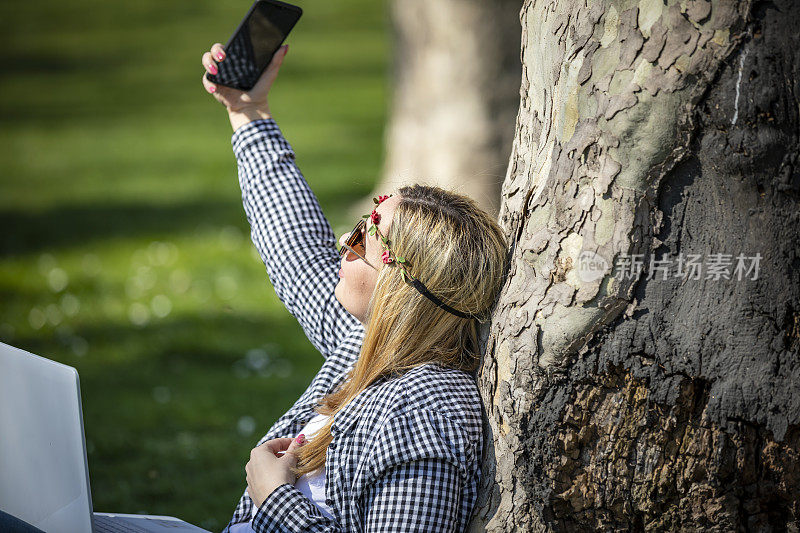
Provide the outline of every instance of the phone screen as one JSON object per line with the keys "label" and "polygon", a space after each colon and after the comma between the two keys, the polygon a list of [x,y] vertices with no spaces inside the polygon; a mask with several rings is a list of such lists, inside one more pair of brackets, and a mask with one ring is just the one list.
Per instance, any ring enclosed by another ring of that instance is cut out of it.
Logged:
{"label": "phone screen", "polygon": [[303,12],[299,7],[272,0],[257,0],[225,47],[226,56],[222,62],[217,63],[218,75],[206,74],[207,78],[215,83],[246,91],[252,88]]}

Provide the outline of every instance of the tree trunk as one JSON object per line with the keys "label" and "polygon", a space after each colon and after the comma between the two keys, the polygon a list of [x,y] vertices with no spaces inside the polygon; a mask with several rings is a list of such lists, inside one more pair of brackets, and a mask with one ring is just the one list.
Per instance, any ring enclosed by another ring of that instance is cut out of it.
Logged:
{"label": "tree trunk", "polygon": [[373,194],[352,209],[356,217],[373,208],[372,197],[413,182],[435,185],[467,194],[493,215],[498,214],[501,190],[514,135],[513,125],[519,103],[520,55],[520,0],[395,0],[390,3],[393,28],[394,63],[393,68],[391,111],[386,133],[386,155],[382,177]]}
{"label": "tree trunk", "polygon": [[483,488],[472,529],[495,531],[719,530],[798,531],[800,508],[800,175],[800,73],[799,4],[790,0],[770,2],[685,0],[595,1],[526,1],[522,11],[522,95],[508,176],[503,186],[500,220],[511,241],[512,267],[486,334],[486,355],[479,376],[487,414],[488,443]]}

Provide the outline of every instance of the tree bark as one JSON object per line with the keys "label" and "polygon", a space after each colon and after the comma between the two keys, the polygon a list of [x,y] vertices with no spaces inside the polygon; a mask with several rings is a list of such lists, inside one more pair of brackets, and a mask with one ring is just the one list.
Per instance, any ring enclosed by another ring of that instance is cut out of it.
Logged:
{"label": "tree bark", "polygon": [[[789,0],[770,2],[685,0],[595,1],[526,1],[522,11],[522,85],[516,132],[499,218],[511,241],[512,267],[485,335],[486,352],[479,379],[486,407],[488,440],[482,492],[472,530],[519,531],[648,530],[797,531],[800,524],[800,338],[800,82],[800,5]],[[738,263],[759,264],[759,273],[736,271]]]}
{"label": "tree bark", "polygon": [[495,216],[499,211],[500,191],[504,179],[514,133],[513,125],[519,103],[520,47],[519,0],[396,0],[390,3],[394,50],[391,109],[386,132],[386,155],[381,179],[372,194],[352,209],[355,216],[372,209],[372,197],[411,183],[431,184],[466,194]]}

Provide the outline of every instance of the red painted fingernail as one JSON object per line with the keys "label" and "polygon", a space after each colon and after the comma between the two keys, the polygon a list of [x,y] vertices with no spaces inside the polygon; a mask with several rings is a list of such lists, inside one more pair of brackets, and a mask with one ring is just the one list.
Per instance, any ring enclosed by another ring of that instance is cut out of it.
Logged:
{"label": "red painted fingernail", "polygon": [[210,68],[210,72],[215,75],[218,73],[218,69],[213,65],[211,65]]}
{"label": "red painted fingernail", "polygon": [[208,90],[210,93],[214,93],[216,89],[214,86],[210,86]]}
{"label": "red painted fingernail", "polygon": [[217,59],[220,60],[222,60],[224,56],[223,55],[222,53],[218,53],[217,55]]}
{"label": "red painted fingernail", "polygon": [[305,440],[305,438],[304,434],[299,434],[296,439],[296,442],[299,444],[303,444]]}

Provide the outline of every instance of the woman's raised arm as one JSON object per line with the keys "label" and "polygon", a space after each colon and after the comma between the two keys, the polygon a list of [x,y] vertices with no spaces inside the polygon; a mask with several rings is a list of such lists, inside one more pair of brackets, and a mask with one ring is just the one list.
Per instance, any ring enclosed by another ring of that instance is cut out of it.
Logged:
{"label": "woman's raised arm", "polygon": [[[339,257],[334,234],[314,194],[295,163],[295,154],[271,116],[267,100],[267,94],[288,49],[285,45],[275,55],[269,66],[251,91],[245,92],[212,83],[203,76],[203,85],[227,108],[234,133],[231,140],[237,164],[244,209],[251,228],[251,237],[262,259],[278,297],[297,319],[312,344],[326,357],[338,347],[352,329],[362,325],[340,305],[334,293],[338,278]],[[218,43],[203,55],[202,62],[208,72],[215,72],[215,61],[224,60],[222,46]]]}

